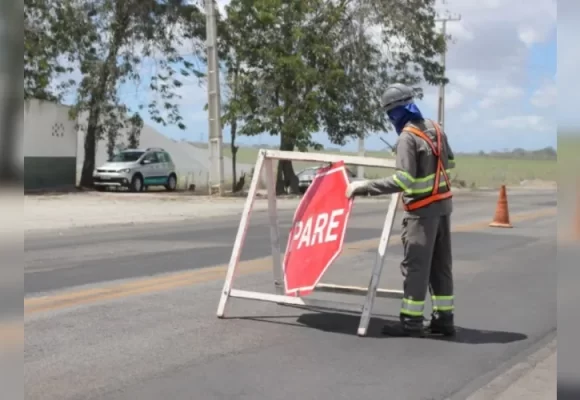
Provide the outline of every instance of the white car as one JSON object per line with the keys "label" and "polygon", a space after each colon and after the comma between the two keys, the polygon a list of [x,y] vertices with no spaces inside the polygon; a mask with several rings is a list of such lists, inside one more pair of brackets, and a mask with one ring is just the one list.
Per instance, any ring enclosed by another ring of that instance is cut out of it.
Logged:
{"label": "white car", "polygon": [[[299,181],[299,190],[303,195],[312,182],[319,169],[325,167],[325,164],[317,167],[309,167],[303,170],[296,174]],[[345,168],[350,181],[351,182],[356,181],[361,179],[357,177],[355,173],[353,173],[348,167]]]}
{"label": "white car", "polygon": [[117,154],[110,160],[93,171],[93,183],[96,189],[101,191],[109,187],[126,187],[135,192],[140,192],[150,186],[163,186],[169,191],[175,190],[177,185],[177,175],[175,170],[175,166],[169,154],[161,148],[150,148],[146,149],[127,149]]}

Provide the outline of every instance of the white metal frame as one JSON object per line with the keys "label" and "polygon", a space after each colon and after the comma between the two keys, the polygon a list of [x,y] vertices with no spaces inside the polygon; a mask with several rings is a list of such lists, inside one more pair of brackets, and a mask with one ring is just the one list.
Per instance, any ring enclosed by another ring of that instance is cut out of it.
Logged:
{"label": "white metal frame", "polygon": [[[275,186],[274,160],[287,160],[309,162],[331,163],[342,161],[346,164],[351,165],[388,168],[395,169],[395,164],[394,160],[365,157],[315,153],[267,150],[261,149],[258,155],[252,179],[234,244],[217,312],[219,319],[224,316],[227,302],[230,297],[271,302],[281,304],[360,312],[361,317],[357,333],[360,337],[366,335],[372,312],[373,305],[376,297],[381,297],[401,299],[403,295],[402,291],[398,290],[379,289],[379,284],[398,203],[400,199],[400,194],[393,194],[389,205],[377,251],[376,258],[368,287],[359,287],[320,283],[315,287],[316,291],[366,296],[363,304],[359,304],[288,296],[284,294],[284,288],[282,262],[282,254],[280,248],[280,236],[277,213]],[[264,166],[266,174],[268,202],[275,294],[234,289],[233,281],[246,235],[258,185]]]}

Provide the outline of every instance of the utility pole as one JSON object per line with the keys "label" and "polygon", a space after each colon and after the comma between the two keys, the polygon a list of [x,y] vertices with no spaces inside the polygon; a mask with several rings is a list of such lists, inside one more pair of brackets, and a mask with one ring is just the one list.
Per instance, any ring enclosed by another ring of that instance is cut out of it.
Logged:
{"label": "utility pole", "polygon": [[[442,82],[439,87],[438,110],[438,121],[442,129],[444,129],[445,117],[445,86]],[[447,22],[452,21],[460,21],[462,17],[458,14],[453,14],[447,13],[447,14],[436,19],[437,22],[442,22],[442,33],[444,37],[447,35]],[[444,75],[446,68],[446,58],[447,46],[445,50],[441,55],[441,62],[443,69]]]}
{"label": "utility pole", "polygon": [[208,63],[207,83],[208,99],[208,126],[209,130],[208,139],[208,145],[210,162],[209,191],[212,195],[213,189],[217,188],[219,196],[223,194],[224,186],[224,175],[222,145],[223,141],[221,122],[221,107],[219,77],[219,67],[217,51],[217,33],[215,9],[213,0],[205,0],[206,16],[206,40]]}
{"label": "utility pole", "polygon": [[[365,140],[364,135],[360,135],[358,141],[358,154],[361,158],[365,156]],[[364,166],[357,165],[357,178],[362,179],[364,179]]]}
{"label": "utility pole", "polygon": [[[359,6],[359,12],[357,20],[358,24],[358,39],[361,43],[364,38],[364,17],[365,9],[361,6]],[[365,156],[365,133],[362,129],[358,138],[358,154],[361,158]],[[364,166],[357,165],[357,178],[364,179]],[[362,68],[359,68],[359,73],[362,73]]]}

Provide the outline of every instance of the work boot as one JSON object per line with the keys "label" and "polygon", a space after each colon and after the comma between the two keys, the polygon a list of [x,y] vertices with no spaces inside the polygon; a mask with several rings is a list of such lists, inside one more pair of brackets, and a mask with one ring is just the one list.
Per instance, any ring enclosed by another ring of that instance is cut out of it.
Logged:
{"label": "work boot", "polygon": [[432,318],[428,328],[429,333],[439,335],[450,337],[455,335],[456,331],[454,324],[454,317],[453,313],[447,312],[436,312],[432,314]]}
{"label": "work boot", "polygon": [[423,323],[423,317],[415,317],[401,316],[400,321],[396,322],[395,321],[385,324],[381,332],[385,335],[395,337],[413,337],[422,338],[426,336],[426,335]]}

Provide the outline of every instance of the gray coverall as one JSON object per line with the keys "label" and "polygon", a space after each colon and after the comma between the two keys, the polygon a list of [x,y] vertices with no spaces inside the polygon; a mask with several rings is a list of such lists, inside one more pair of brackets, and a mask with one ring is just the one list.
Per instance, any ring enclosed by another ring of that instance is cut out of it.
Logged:
{"label": "gray coverall", "polygon": [[[452,256],[450,226],[450,217],[452,210],[451,188],[447,186],[445,175],[440,173],[438,197],[447,197],[415,209],[406,210],[403,218],[402,229],[402,241],[404,248],[404,258],[401,264],[401,269],[405,275],[403,300],[400,313],[401,321],[420,320],[422,324],[427,289],[431,291],[433,312],[453,313],[454,307],[453,296]],[[424,139],[408,130],[420,130],[430,138],[435,147],[437,146],[437,132],[433,121],[425,120],[421,123],[414,121],[406,125],[396,145],[396,173],[390,177],[368,181],[364,189],[375,195],[403,192],[403,202],[405,206],[417,206],[419,201],[430,198],[436,181],[436,173],[438,160],[429,143]],[[447,172],[454,167],[454,156],[444,132],[440,128],[441,136],[441,145],[440,154],[442,166]]]}

